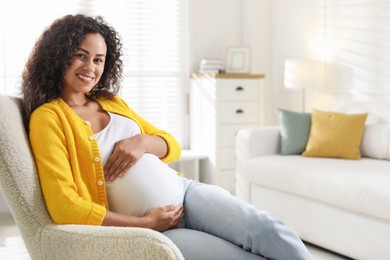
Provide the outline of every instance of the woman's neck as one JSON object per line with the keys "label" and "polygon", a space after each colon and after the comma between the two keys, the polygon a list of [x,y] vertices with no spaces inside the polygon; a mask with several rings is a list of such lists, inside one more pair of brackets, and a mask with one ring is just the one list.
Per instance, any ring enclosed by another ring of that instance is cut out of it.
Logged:
{"label": "woman's neck", "polygon": [[89,101],[90,103],[91,101],[87,96],[83,94],[75,95],[67,95],[63,93],[61,96],[62,99],[71,107],[75,107],[84,106],[88,105]]}

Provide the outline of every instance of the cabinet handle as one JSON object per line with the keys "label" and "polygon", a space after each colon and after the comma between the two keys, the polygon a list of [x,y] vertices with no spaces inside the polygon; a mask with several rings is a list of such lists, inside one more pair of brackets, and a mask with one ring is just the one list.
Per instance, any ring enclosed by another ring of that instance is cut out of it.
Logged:
{"label": "cabinet handle", "polygon": [[237,86],[239,87],[236,87],[236,91],[242,91],[245,89],[241,86]]}
{"label": "cabinet handle", "polygon": [[243,114],[244,112],[245,111],[241,109],[237,109],[236,112],[236,114]]}

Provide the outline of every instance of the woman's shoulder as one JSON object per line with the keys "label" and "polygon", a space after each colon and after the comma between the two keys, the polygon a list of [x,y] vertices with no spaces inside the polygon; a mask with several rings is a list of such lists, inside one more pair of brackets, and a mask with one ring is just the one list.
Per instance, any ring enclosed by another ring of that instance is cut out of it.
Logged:
{"label": "woman's shoulder", "polygon": [[66,104],[61,98],[57,98],[41,105],[33,111],[31,115],[30,120],[35,120],[38,118],[46,118],[44,119],[52,118],[54,117],[59,118],[61,114],[66,114],[67,109],[67,105]]}
{"label": "woman's shoulder", "polygon": [[55,111],[56,110],[60,107],[60,99],[58,98],[53,100],[52,100],[43,104],[36,108],[33,112],[33,114],[51,111]]}

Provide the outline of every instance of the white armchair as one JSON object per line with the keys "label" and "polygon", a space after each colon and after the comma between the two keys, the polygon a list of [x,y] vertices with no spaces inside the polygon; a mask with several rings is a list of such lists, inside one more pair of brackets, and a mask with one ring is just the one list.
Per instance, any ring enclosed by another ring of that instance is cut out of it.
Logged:
{"label": "white armchair", "polygon": [[32,259],[157,259],[184,259],[180,251],[172,241],[162,234],[149,229],[93,226],[79,225],[58,225],[54,224],[47,212],[43,198],[33,158],[31,153],[27,136],[22,120],[20,106],[18,98],[0,95],[0,183],[11,212],[19,228],[27,249]]}

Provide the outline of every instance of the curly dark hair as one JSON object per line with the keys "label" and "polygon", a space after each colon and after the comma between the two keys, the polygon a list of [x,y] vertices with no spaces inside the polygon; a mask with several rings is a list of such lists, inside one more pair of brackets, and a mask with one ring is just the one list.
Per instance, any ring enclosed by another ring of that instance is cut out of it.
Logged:
{"label": "curly dark hair", "polygon": [[22,75],[22,86],[21,90],[23,107],[24,105],[25,121],[27,122],[32,112],[38,107],[43,104],[59,97],[63,88],[64,82],[64,77],[71,63],[77,47],[81,44],[87,33],[99,33],[104,38],[107,48],[106,61],[105,59],[104,71],[97,85],[95,85],[89,94],[93,97],[102,98],[111,98],[118,92],[122,78],[123,63],[121,58],[122,54],[122,45],[116,31],[99,16],[93,17],[78,14],[80,15],[67,15],[62,18],[55,20],[53,24],[46,29],[37,41],[27,62]]}

